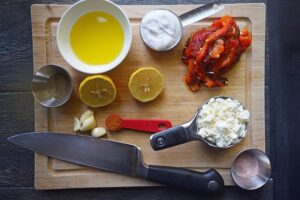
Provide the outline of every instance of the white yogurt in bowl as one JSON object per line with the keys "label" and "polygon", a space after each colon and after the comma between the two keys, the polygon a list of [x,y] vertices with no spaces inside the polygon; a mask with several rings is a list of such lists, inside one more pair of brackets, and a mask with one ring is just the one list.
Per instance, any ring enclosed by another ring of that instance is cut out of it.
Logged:
{"label": "white yogurt in bowl", "polygon": [[148,13],[144,16],[141,22],[140,27],[140,31],[141,37],[144,43],[150,48],[157,51],[166,51],[171,49],[178,44],[182,36],[182,26],[180,21],[177,15],[168,10],[160,9],[159,10],[155,10]]}

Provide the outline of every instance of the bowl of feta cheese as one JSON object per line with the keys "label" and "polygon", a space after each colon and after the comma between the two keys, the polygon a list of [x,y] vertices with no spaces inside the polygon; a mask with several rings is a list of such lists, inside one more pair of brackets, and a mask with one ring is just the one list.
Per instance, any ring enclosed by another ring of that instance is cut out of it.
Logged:
{"label": "bowl of feta cheese", "polygon": [[246,136],[247,132],[247,127],[250,117],[249,111],[244,108],[239,101],[231,97],[223,96],[217,96],[219,97],[214,97],[206,101],[198,112],[197,121],[197,129],[196,136],[200,136],[205,142],[211,146],[215,147],[224,148],[228,148],[233,146],[237,144]]}

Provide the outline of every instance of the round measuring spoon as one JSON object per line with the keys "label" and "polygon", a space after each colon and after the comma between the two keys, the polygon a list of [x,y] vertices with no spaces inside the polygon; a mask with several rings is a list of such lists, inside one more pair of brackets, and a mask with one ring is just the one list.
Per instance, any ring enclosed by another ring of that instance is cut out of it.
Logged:
{"label": "round measuring spoon", "polygon": [[[201,137],[198,133],[199,127],[197,123],[198,116],[203,106],[208,103],[210,100],[209,98],[197,111],[193,118],[189,121],[185,123],[166,130],[160,132],[152,135],[150,137],[150,142],[153,149],[157,151],[185,143],[193,141],[201,141],[206,143],[207,145],[218,148],[228,148],[233,146],[239,143],[243,138],[239,138],[239,140],[235,143],[228,146],[222,147],[220,147]],[[224,96],[216,96],[218,97],[213,97],[214,99],[221,98],[226,99],[230,98],[234,100],[233,98]],[[247,124],[245,130],[246,132],[247,130]]]}
{"label": "round measuring spoon", "polygon": [[256,149],[248,149],[238,154],[234,160],[231,167],[231,174],[234,181],[238,186],[246,190],[254,190],[259,188],[266,184],[269,179],[271,175],[271,164],[270,160],[266,154],[260,150]]}
{"label": "round measuring spoon", "polygon": [[183,27],[191,24],[208,17],[224,9],[224,7],[218,0],[217,2],[209,3],[189,11],[179,16],[169,10],[165,9],[159,9],[148,12],[143,18],[140,25],[140,34],[143,41],[146,45],[153,50],[158,51],[167,51],[175,47],[180,41],[182,37],[183,33]]}
{"label": "round measuring spoon", "polygon": [[154,133],[162,131],[172,127],[172,123],[168,120],[152,119],[125,119],[116,114],[111,114],[113,115],[109,115],[106,119],[106,125],[107,129],[111,132],[115,132],[121,129],[129,129]]}
{"label": "round measuring spoon", "polygon": [[68,101],[71,96],[73,89],[73,85],[71,77],[67,71],[63,68],[56,65],[46,65],[37,70],[33,76],[32,83],[32,92],[36,100],[42,105],[46,107],[57,107],[62,105]]}

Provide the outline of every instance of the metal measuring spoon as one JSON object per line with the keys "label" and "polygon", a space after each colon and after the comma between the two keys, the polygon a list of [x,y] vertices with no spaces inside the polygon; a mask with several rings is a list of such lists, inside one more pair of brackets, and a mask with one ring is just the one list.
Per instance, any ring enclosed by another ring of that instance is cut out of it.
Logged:
{"label": "metal measuring spoon", "polygon": [[[191,24],[208,17],[224,9],[224,6],[219,2],[221,1],[217,1],[215,2],[209,3],[189,11],[179,16],[178,16],[173,12],[169,10],[165,9],[159,9],[148,12],[143,18],[140,25],[140,35],[144,43],[147,46],[153,50],[158,51],[167,51],[175,47],[180,41],[183,35],[183,27],[184,27]],[[143,19],[148,15],[155,11],[160,11],[158,10],[166,11],[170,12],[177,20],[176,24],[179,24],[180,31],[176,38],[171,46],[167,46],[166,49],[160,49],[152,47],[151,46],[153,45],[148,44],[147,40],[145,39],[146,37],[143,33],[141,29],[143,25],[144,21]]]}
{"label": "metal measuring spoon", "polygon": [[260,150],[256,149],[248,149],[238,154],[234,160],[231,167],[231,174],[234,181],[238,186],[246,190],[254,190],[259,188],[266,184],[269,179],[271,175],[271,163],[268,157],[265,153]]}
{"label": "metal measuring spoon", "polygon": [[[198,116],[201,111],[202,107],[209,102],[212,98],[216,99],[217,98],[222,98],[226,100],[226,99],[230,98],[234,100],[234,98],[225,96],[216,96],[218,97],[213,97],[204,102],[204,103],[197,111],[193,118],[189,121],[185,123],[166,130],[160,132],[152,135],[150,137],[150,142],[153,149],[157,151],[185,143],[193,141],[201,141],[212,147],[219,148],[229,148],[239,143],[243,138],[241,138],[235,143],[228,146],[222,147],[220,147],[215,144],[214,144],[197,134],[198,130],[199,130],[197,120]],[[246,126],[246,132],[247,130],[247,124]]]}
{"label": "metal measuring spoon", "polygon": [[70,97],[73,90],[73,84],[70,76],[66,70],[56,65],[46,65],[41,68],[33,75],[32,84],[32,92],[36,100],[41,104],[46,107],[57,107],[62,105],[67,102]]}

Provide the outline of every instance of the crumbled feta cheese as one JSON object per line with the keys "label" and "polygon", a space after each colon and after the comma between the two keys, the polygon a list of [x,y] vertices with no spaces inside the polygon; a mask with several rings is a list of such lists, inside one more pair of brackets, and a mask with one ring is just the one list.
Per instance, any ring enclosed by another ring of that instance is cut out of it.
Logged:
{"label": "crumbled feta cheese", "polygon": [[242,121],[243,120],[247,121],[249,119],[250,115],[249,111],[247,110],[242,111],[239,115],[239,117]]}
{"label": "crumbled feta cheese", "polygon": [[238,142],[242,138],[246,136],[246,126],[249,120],[250,116],[249,111],[244,109],[242,105],[236,100],[229,98],[225,99],[221,98],[212,98],[203,106],[198,115],[197,123],[198,127],[198,132],[197,134],[211,143],[216,145],[219,147],[224,147],[229,146]]}

